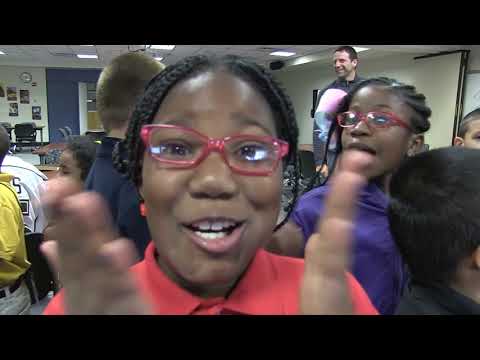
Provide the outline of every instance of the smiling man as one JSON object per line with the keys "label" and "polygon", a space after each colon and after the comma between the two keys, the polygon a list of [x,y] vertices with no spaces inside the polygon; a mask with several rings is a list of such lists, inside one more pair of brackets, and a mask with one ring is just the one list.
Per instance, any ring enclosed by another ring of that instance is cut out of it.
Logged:
{"label": "smiling man", "polygon": [[[347,93],[354,85],[365,79],[357,76],[358,56],[356,50],[350,46],[341,46],[335,50],[333,58],[333,64],[337,79],[331,83],[326,87],[318,92],[317,98],[312,117],[314,117],[313,138],[314,152],[315,162],[317,166],[317,171],[321,165],[322,167],[328,139],[328,131],[333,120],[332,118],[325,117],[321,105],[321,100],[323,96],[327,94],[329,89],[336,89],[341,90]],[[333,156],[327,155],[327,166],[331,167],[333,160]]]}

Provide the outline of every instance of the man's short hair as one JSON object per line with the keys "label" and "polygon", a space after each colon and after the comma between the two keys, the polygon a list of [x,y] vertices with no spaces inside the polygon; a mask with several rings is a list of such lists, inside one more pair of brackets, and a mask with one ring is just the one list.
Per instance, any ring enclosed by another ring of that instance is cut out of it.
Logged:
{"label": "man's short hair", "polygon": [[1,125],[0,126],[0,165],[2,164],[4,159],[8,152],[10,147],[10,139],[8,133],[5,128]]}
{"label": "man's short hair", "polygon": [[419,154],[406,161],[393,176],[390,186],[390,195],[391,199],[388,209],[388,217],[392,234],[401,254],[411,273],[412,279],[425,284],[450,284],[455,275],[460,263],[471,255],[480,245],[480,150],[459,147],[450,147],[430,151]]}
{"label": "man's short hair", "polygon": [[480,120],[480,108],[477,108],[469,113],[464,117],[460,123],[459,129],[457,135],[462,138],[465,136],[469,129],[469,123],[475,120]]}
{"label": "man's short hair", "polygon": [[358,60],[358,55],[356,51],[353,47],[349,46],[340,46],[333,52],[347,52],[351,61],[356,60]]}
{"label": "man's short hair", "polygon": [[136,52],[130,52],[117,57],[108,65],[103,70],[98,81],[96,100],[97,112],[104,128],[108,132],[113,129],[121,128],[128,123],[130,114],[133,109],[137,99],[143,93],[146,86],[152,78],[165,68],[165,66],[151,57],[145,54]]}

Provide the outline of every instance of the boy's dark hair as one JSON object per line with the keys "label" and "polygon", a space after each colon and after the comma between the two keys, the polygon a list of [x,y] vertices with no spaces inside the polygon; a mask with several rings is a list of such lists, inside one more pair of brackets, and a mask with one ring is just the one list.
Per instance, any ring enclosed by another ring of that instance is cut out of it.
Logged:
{"label": "boy's dark hair", "polygon": [[[246,59],[232,55],[217,57],[213,55],[199,55],[186,58],[170,66],[160,73],[151,81],[137,105],[131,119],[126,139],[120,143],[114,152],[114,161],[119,171],[127,174],[138,188],[141,184],[142,161],[145,148],[140,136],[141,126],[151,123],[162,102],[171,89],[177,84],[201,73],[219,69],[239,77],[251,84],[265,97],[274,114],[278,136],[290,144],[290,152],[286,159],[287,163],[292,164],[295,170],[293,182],[295,187],[293,191],[296,197],[299,175],[297,157],[298,128],[292,103],[282,88],[266,69],[259,65]],[[292,202],[288,212],[292,211],[296,198]],[[288,215],[277,227],[277,228],[284,224],[288,218]],[[121,155],[127,152],[127,159]]]}
{"label": "boy's dark hair", "polygon": [[388,209],[388,215],[391,232],[403,258],[409,268],[413,280],[428,284],[436,283],[445,284],[451,282],[460,262],[473,253],[480,245],[480,151],[466,148],[450,147],[425,152],[415,156],[405,162],[393,176],[390,186],[391,200]]}
{"label": "boy's dark hair", "polygon": [[164,65],[144,53],[130,52],[117,57],[103,69],[97,84],[96,105],[98,114],[103,126],[107,133],[113,129],[118,129],[125,125],[128,121],[137,99],[143,92],[145,87],[152,78],[164,69]]}
{"label": "boy's dark hair", "polygon": [[81,180],[85,181],[87,177],[95,158],[97,145],[89,136],[74,136],[69,139],[66,148],[68,150],[71,152],[73,157],[77,163],[81,170]]}
{"label": "boy's dark hair", "polygon": [[4,159],[8,152],[10,147],[10,139],[8,133],[5,128],[1,125],[0,126],[0,165],[2,164]]}
{"label": "boy's dark hair", "polygon": [[347,52],[351,61],[356,60],[358,60],[358,55],[356,51],[353,47],[349,46],[341,46],[334,50],[336,51],[333,52]]}
{"label": "boy's dark hair", "polygon": [[459,127],[457,136],[464,138],[464,137],[469,129],[469,125],[471,121],[478,120],[480,120],[480,108],[477,108],[466,115],[462,120]]}
{"label": "boy's dark hair", "polygon": [[[430,123],[429,118],[432,113],[426,102],[426,97],[422,94],[417,92],[416,88],[411,85],[407,85],[391,78],[381,77],[368,79],[356,84],[342,100],[334,117],[334,120],[329,131],[326,147],[327,150],[334,133],[337,133],[337,144],[336,149],[337,159],[342,150],[341,139],[343,128],[337,125],[336,116],[340,113],[348,111],[351,102],[358,91],[363,88],[369,86],[379,86],[387,89],[399,97],[414,111],[414,115],[410,120],[413,130],[417,134],[426,133],[430,128]],[[318,182],[319,175],[318,171],[305,191],[311,190]],[[322,165],[326,164],[327,158],[327,151],[325,151],[324,157]],[[324,184],[328,178],[323,181]]]}

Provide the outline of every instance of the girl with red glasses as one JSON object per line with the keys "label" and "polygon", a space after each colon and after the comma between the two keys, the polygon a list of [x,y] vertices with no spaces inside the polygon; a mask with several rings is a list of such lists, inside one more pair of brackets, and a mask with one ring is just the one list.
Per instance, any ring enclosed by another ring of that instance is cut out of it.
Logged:
{"label": "girl with red glasses", "polygon": [[[389,179],[404,159],[419,152],[424,142],[423,134],[430,128],[429,118],[432,112],[426,103],[425,96],[417,92],[415,87],[387,78],[375,78],[364,81],[354,88],[340,103],[336,118],[336,126],[331,127],[330,138],[335,131],[340,140],[337,144],[337,158],[341,154],[342,158],[355,149],[372,156],[372,162],[366,169],[365,174],[369,181],[360,194],[358,201],[353,243],[352,272],[364,288],[375,306],[381,314],[393,314],[402,294],[406,281],[406,274],[402,260],[392,238],[387,217],[388,193]],[[326,196],[331,187],[327,179],[327,184],[306,192],[298,201],[288,223],[278,231],[268,248],[279,254],[302,257],[311,236],[316,230],[317,222],[324,217],[325,211]]]}
{"label": "girl with red glasses", "polygon": [[168,67],[153,79],[136,105],[124,144],[128,154],[127,158],[116,157],[117,166],[135,183],[144,201],[143,208],[153,238],[145,253],[145,259],[128,270],[128,266],[133,260],[131,243],[118,238],[111,229],[104,205],[96,194],[79,192],[73,184],[64,180],[51,183],[43,201],[57,221],[50,237],[57,242],[44,244],[43,250],[60,273],[65,288],[48,305],[45,314],[275,314],[377,314],[359,283],[347,271],[350,229],[335,225],[351,222],[356,192],[365,180],[362,172],[371,160],[368,155],[357,153],[346,159],[340,173],[345,174],[332,195],[329,215],[312,239],[311,250],[305,261],[274,255],[262,249],[272,236],[280,212],[283,170],[288,163],[297,168],[296,157],[298,130],[291,102],[280,86],[263,67],[236,56],[215,57],[193,56]]}

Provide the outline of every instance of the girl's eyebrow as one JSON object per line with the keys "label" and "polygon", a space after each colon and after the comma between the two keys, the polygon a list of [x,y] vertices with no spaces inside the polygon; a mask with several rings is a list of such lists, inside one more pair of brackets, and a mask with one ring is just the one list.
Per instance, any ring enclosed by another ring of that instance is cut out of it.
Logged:
{"label": "girl's eyebrow", "polygon": [[270,129],[259,121],[242,113],[237,112],[232,114],[232,117],[237,121],[239,121],[239,125],[246,126],[253,126],[261,128],[263,130],[271,136],[274,136],[274,134],[271,129]]}
{"label": "girl's eyebrow", "polygon": [[[262,123],[262,122],[242,113],[236,112],[231,115],[233,119],[238,122],[238,127],[253,126],[261,128],[264,131],[271,136],[275,136],[275,132],[270,129]],[[157,118],[162,124],[166,124],[179,125],[189,127],[193,127],[195,115],[185,113],[172,116],[164,119],[162,118]]]}
{"label": "girl's eyebrow", "polygon": [[[385,108],[391,110],[389,111],[393,111],[392,107],[390,105],[386,104],[375,104],[370,107],[377,108]],[[349,108],[353,109],[357,109],[361,107],[357,104],[352,104]]]}
{"label": "girl's eyebrow", "polygon": [[185,114],[180,114],[168,117],[169,118],[159,118],[155,119],[158,120],[163,124],[180,125],[188,127],[191,127],[193,124],[192,119],[195,117],[190,114],[184,113]]}

